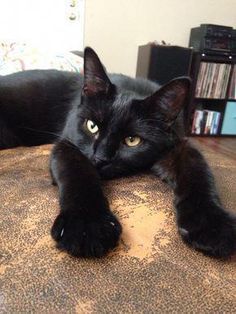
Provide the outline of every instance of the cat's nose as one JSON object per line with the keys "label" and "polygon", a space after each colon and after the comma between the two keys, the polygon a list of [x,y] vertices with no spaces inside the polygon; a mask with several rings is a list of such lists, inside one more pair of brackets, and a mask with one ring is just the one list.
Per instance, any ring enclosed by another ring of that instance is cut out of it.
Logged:
{"label": "cat's nose", "polygon": [[108,164],[108,159],[99,157],[94,156],[96,157],[93,157],[92,161],[94,165],[97,169],[100,169],[107,164]]}

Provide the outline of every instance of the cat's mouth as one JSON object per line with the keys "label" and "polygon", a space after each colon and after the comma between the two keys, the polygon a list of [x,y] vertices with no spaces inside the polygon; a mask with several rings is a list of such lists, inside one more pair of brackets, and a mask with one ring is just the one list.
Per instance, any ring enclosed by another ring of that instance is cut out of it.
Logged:
{"label": "cat's mouth", "polygon": [[108,180],[121,177],[132,174],[131,168],[123,164],[118,163],[120,162],[116,162],[109,160],[102,160],[94,159],[95,158],[91,159],[92,164],[93,164],[101,178],[101,179]]}
{"label": "cat's mouth", "polygon": [[102,179],[106,180],[110,180],[115,178],[124,177],[126,175],[126,171],[125,173],[124,169],[120,169],[119,167],[116,167],[111,164],[108,164],[101,167],[97,168],[97,171],[101,178]]}
{"label": "cat's mouth", "polygon": [[118,176],[118,173],[116,169],[110,161],[106,160],[104,160],[96,158],[92,158],[91,161],[94,166],[96,169],[98,173],[102,179],[111,179]]}

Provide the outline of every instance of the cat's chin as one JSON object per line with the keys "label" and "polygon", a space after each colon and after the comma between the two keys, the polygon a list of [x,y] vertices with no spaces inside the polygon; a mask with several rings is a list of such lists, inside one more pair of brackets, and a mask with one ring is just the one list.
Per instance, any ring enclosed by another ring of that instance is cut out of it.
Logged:
{"label": "cat's chin", "polygon": [[101,179],[106,180],[110,180],[124,176],[125,175],[114,173],[115,172],[111,172],[99,170],[98,172],[100,176]]}

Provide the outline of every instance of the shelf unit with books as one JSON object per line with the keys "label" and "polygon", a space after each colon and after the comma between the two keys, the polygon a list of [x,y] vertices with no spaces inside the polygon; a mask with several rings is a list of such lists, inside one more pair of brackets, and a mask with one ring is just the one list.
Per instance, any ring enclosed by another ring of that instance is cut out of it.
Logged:
{"label": "shelf unit with books", "polygon": [[189,136],[236,136],[236,58],[231,56],[221,56],[207,55],[196,52],[193,55],[191,70],[192,84],[188,109],[187,107],[186,122],[186,131]]}

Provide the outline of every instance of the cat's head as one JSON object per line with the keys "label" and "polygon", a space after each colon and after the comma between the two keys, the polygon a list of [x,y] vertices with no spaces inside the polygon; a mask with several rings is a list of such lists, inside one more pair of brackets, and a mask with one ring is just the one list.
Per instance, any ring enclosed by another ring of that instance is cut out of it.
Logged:
{"label": "cat's head", "polygon": [[90,48],[86,48],[84,56],[84,84],[81,99],[81,103],[78,107],[77,119],[78,135],[77,144],[80,149],[93,163],[102,177],[107,178],[111,178],[136,172],[142,169],[148,169],[168,150],[174,145],[174,133],[173,124],[184,105],[189,89],[190,82],[188,78],[180,78],[173,80],[152,94],[145,97],[138,93],[136,88],[132,92],[132,88],[126,89],[112,83],[112,76],[109,78],[104,68],[95,52]]}

